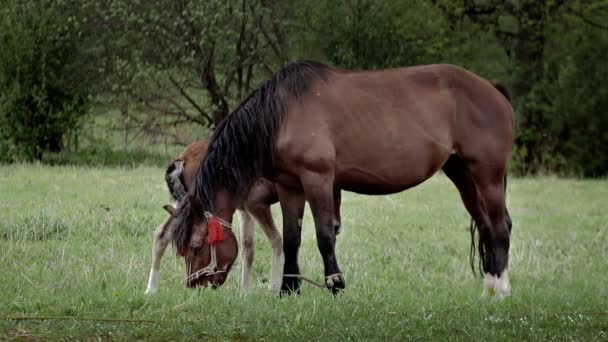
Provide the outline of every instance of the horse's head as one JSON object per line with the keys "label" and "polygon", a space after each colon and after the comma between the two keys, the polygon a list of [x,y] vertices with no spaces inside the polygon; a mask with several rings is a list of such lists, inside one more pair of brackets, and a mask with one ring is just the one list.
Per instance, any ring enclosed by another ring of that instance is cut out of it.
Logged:
{"label": "horse's head", "polygon": [[[210,227],[209,222],[216,218],[208,218],[203,215],[193,215],[192,220],[191,235],[188,244],[183,248],[178,248],[178,254],[184,257],[186,266],[186,285],[189,287],[206,286],[211,285],[212,288],[216,288],[222,285],[225,281],[230,270],[238,255],[238,246],[236,238],[232,230],[224,225],[217,222],[215,227]],[[175,217],[176,213],[174,208],[170,206],[165,206],[165,208],[171,215]],[[213,231],[218,228],[222,232]],[[218,233],[222,237],[218,239]]]}

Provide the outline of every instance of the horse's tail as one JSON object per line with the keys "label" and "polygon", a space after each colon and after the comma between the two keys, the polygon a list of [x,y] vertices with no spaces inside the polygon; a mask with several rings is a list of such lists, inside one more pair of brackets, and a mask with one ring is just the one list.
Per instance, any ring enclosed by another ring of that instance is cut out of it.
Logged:
{"label": "horse's tail", "polygon": [[[475,270],[475,253],[476,255],[475,231],[479,232],[479,228],[472,216],[470,222],[469,230],[471,235],[470,258],[470,264],[472,273],[475,275],[477,274]],[[481,240],[481,235],[478,233],[477,249],[479,254],[478,265],[478,271],[480,276],[483,276],[483,269],[482,264],[485,257],[485,250],[483,244]],[[505,222],[507,225],[510,234],[512,227],[512,222],[508,210],[505,205]],[[507,179],[507,175],[505,174],[504,179],[504,183],[505,203],[506,201]]]}
{"label": "horse's tail", "polygon": [[182,200],[186,195],[188,190],[185,184],[183,179],[184,167],[184,160],[176,159],[169,165],[165,173],[165,179],[170,195],[174,200],[178,202]]}

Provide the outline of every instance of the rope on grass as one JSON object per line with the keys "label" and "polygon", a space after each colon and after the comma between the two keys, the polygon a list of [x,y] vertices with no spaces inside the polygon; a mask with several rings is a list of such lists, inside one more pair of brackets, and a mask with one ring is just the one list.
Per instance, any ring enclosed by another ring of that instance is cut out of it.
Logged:
{"label": "rope on grass", "polygon": [[289,277],[298,278],[311,284],[319,288],[325,288],[325,286],[319,282],[316,281],[302,275],[296,274],[284,274],[283,277]]}
{"label": "rope on grass", "polygon": [[64,321],[87,321],[106,322],[129,323],[160,323],[160,321],[153,320],[139,319],[108,318],[86,317],[80,317],[60,316],[56,317],[48,316],[20,316],[16,317],[7,316],[3,317],[0,317],[0,320],[11,321],[30,321],[41,320]]}

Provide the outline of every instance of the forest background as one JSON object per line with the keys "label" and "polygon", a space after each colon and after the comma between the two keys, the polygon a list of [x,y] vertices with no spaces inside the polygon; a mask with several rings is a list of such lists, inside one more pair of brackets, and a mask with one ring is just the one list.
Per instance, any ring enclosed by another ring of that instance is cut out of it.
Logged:
{"label": "forest background", "polygon": [[215,124],[224,117],[251,91],[285,63],[299,59],[313,59],[346,69],[374,69],[437,63],[453,63],[508,86],[513,97],[517,124],[516,146],[511,161],[512,174],[555,174],[569,176],[598,177],[608,175],[608,62],[608,1],[508,0],[412,0],[390,1],[366,0],[246,0],[166,1],[96,0],[4,0],[0,2],[0,163],[37,160],[51,164],[131,165],[165,165],[182,147],[193,141],[208,138]]}

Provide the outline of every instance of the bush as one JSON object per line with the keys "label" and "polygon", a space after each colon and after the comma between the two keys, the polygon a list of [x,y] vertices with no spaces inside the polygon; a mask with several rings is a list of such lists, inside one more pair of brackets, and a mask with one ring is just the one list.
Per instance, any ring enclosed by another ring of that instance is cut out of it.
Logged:
{"label": "bush", "polygon": [[63,1],[33,0],[31,1],[9,1],[1,3],[0,40],[0,139],[0,159],[5,161],[41,159],[44,151],[60,151],[63,147],[63,139],[69,133],[78,129],[81,117],[87,112],[89,97],[85,88],[78,80],[79,53],[78,26],[74,17],[69,14],[69,4]]}

